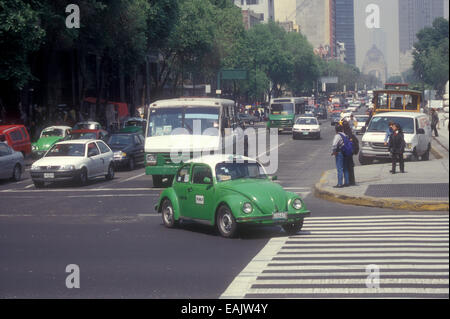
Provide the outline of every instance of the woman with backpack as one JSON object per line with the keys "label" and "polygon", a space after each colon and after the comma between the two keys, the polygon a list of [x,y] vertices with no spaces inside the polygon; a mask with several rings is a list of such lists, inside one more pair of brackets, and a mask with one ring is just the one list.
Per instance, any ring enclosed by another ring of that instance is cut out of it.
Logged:
{"label": "woman with backpack", "polygon": [[337,171],[337,177],[338,183],[333,188],[341,188],[349,185],[349,178],[348,165],[347,160],[345,154],[348,153],[348,144],[349,140],[347,136],[343,132],[343,127],[340,125],[336,125],[335,128],[336,134],[333,140],[332,149],[332,156],[335,156],[335,159]]}
{"label": "woman with backpack", "polygon": [[399,162],[400,172],[405,174],[404,167],[404,159],[403,152],[404,154],[405,144],[404,135],[400,125],[398,123],[394,123],[393,128],[393,132],[390,137],[389,142],[389,150],[391,154],[392,160],[392,168],[391,173],[394,174],[396,173],[396,163]]}

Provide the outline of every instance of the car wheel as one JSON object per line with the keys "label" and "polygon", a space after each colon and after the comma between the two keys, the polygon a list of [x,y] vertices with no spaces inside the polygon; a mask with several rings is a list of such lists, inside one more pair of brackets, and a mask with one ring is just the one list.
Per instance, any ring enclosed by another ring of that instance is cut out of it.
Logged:
{"label": "car wheel", "polygon": [[135,169],[135,161],[133,157],[130,157],[128,164],[128,169],[131,171]]}
{"label": "car wheel", "polygon": [[296,140],[298,139],[298,136],[295,134],[293,134],[292,137],[295,141]]}
{"label": "car wheel", "polygon": [[115,174],[114,170],[114,166],[111,162],[108,168],[108,172],[106,176],[104,177],[108,180],[110,180],[114,179]]}
{"label": "car wheel", "polygon": [[161,175],[152,175],[153,186],[156,188],[161,188],[163,185],[163,176]]}
{"label": "car wheel", "polygon": [[282,227],[287,234],[290,235],[294,235],[299,232],[302,228],[303,224],[303,219],[300,221],[299,221],[282,225]]}
{"label": "car wheel", "polygon": [[237,224],[235,219],[229,207],[225,205],[223,205],[219,208],[216,219],[216,224],[219,232],[222,237],[228,238],[232,238],[236,235],[237,231]]}
{"label": "car wheel", "polygon": [[161,206],[161,210],[162,218],[164,225],[168,228],[172,228],[177,227],[178,223],[175,219],[173,206],[170,200],[168,199],[164,199]]}
{"label": "car wheel", "polygon": [[78,184],[81,185],[85,185],[87,184],[88,176],[87,170],[86,168],[82,168],[78,177]]}
{"label": "car wheel", "polygon": [[44,182],[40,181],[33,181],[35,188],[40,189],[38,188],[43,188],[45,184]]}
{"label": "car wheel", "polygon": [[321,137],[320,132],[317,136],[317,139],[321,139]]}
{"label": "car wheel", "polygon": [[20,164],[16,164],[14,168],[13,173],[12,179],[17,182],[18,181],[22,180],[21,179],[22,172],[22,168]]}

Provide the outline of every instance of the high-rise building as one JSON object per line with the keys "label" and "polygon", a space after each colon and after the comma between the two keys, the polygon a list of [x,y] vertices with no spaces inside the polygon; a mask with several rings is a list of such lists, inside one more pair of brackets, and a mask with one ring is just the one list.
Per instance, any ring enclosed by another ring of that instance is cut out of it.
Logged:
{"label": "high-rise building", "polygon": [[336,42],[343,43],[345,44],[345,62],[349,64],[355,65],[356,61],[355,52],[355,30],[354,7],[354,0],[335,0],[335,32]]}
{"label": "high-rise building", "polygon": [[399,13],[398,11],[399,21],[400,51],[403,53],[412,49],[414,44],[417,40],[416,35],[420,30],[427,26],[431,26],[434,20],[438,17],[444,17],[444,1],[448,2],[448,0],[399,0]]}
{"label": "high-rise building", "polygon": [[296,23],[297,9],[297,0],[275,0],[274,3],[274,18],[277,23],[281,26],[288,32],[299,32],[299,27]]}
{"label": "high-rise building", "polygon": [[234,4],[242,9],[243,11],[248,10],[260,15],[260,20],[266,22],[270,20],[274,20],[274,0],[234,0]]}

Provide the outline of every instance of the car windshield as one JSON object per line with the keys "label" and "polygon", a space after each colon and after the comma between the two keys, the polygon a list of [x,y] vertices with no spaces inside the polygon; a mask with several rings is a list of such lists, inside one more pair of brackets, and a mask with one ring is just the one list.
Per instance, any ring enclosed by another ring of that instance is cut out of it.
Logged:
{"label": "car windshield", "polygon": [[71,138],[72,140],[79,139],[95,139],[97,138],[96,133],[92,132],[76,132],[71,134]]}
{"label": "car windshield", "polygon": [[145,123],[142,121],[134,120],[130,120],[128,121],[127,121],[125,125],[126,127],[131,126],[136,126],[138,127],[145,126]]}
{"label": "car windshield", "polygon": [[359,122],[366,122],[368,118],[368,116],[363,116],[365,117],[360,116],[356,116],[358,117],[355,117],[355,120]]}
{"label": "car windshield", "polygon": [[50,130],[46,130],[41,133],[41,137],[48,137],[55,136],[59,137],[63,136],[63,130],[59,129],[48,129]]}
{"label": "car windshield", "polygon": [[99,129],[99,125],[95,123],[77,123],[73,128],[73,130],[90,129]]}
{"label": "car windshield", "polygon": [[293,114],[293,103],[277,103],[271,105],[271,114],[276,115],[284,115]]}
{"label": "car windshield", "polygon": [[398,123],[401,127],[404,133],[414,133],[414,120],[411,118],[398,117],[390,116],[376,116],[378,117],[373,117],[371,121],[367,130],[369,132],[385,132],[388,128],[389,122]]}
{"label": "car windshield", "polygon": [[299,118],[298,120],[297,118],[296,124],[303,125],[317,125],[318,123],[316,119],[314,118]]}
{"label": "car windshield", "polygon": [[110,145],[127,145],[132,144],[132,135],[118,134],[116,135],[111,135],[108,140],[107,143]]}
{"label": "car windshield", "polygon": [[225,162],[217,164],[215,169],[217,182],[221,182],[239,179],[243,178],[262,179],[268,178],[267,177],[263,168],[259,163],[255,162],[246,162],[242,163],[232,162]]}
{"label": "car windshield", "polygon": [[[148,136],[162,136],[174,134],[193,134],[200,135],[204,134],[211,135],[218,135],[219,123],[219,107],[181,107],[179,108],[159,108],[151,109],[149,117],[148,132]],[[211,130],[211,128],[215,128],[217,130]]]}
{"label": "car windshield", "polygon": [[45,157],[67,156],[70,156],[83,157],[85,153],[85,145],[83,144],[56,144],[46,153]]}

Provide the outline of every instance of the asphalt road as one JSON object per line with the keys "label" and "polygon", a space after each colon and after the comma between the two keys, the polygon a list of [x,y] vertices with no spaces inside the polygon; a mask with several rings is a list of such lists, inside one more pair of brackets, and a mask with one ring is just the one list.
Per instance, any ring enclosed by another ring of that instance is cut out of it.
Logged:
{"label": "asphalt road", "polygon": [[[236,289],[242,291],[241,297],[341,297],[348,293],[343,287],[334,287],[334,282],[323,282],[324,291],[313,291],[314,282],[291,282],[281,287],[272,287],[273,281],[242,287],[243,271],[261,254],[276,263],[276,257],[292,242],[300,241],[296,236],[288,238],[279,226],[243,229],[236,239],[222,239],[212,227],[185,222],[179,229],[167,229],[162,224],[161,217],[154,212],[154,206],[161,190],[152,188],[151,178],[145,175],[142,167],[132,171],[119,171],[113,181],[96,180],[83,187],[66,184],[53,185],[44,189],[35,189],[27,171],[22,181],[16,183],[5,181],[0,183],[0,298],[208,298],[231,297]],[[386,222],[398,218],[412,216],[420,221],[426,215],[437,218],[429,221],[431,230],[436,230],[437,249],[446,259],[447,274],[438,273],[435,277],[422,280],[404,289],[419,289],[412,296],[448,297],[448,212],[432,213],[403,212],[343,205],[316,199],[310,191],[324,171],[335,167],[330,148],[335,129],[326,120],[322,126],[322,138],[318,140],[293,140],[290,134],[279,134],[279,147],[268,146],[273,152],[278,151],[278,182],[287,189],[301,195],[312,212],[310,227],[320,226],[324,221],[334,226],[347,221],[359,227],[368,227],[360,221]],[[66,267],[70,264],[77,264],[80,270],[80,289],[66,288]],[[326,234],[318,234],[324,246],[330,245],[329,253],[340,249],[331,245],[338,240],[319,227]],[[272,256],[267,256],[267,247],[275,247],[279,250],[272,250]],[[390,290],[395,288],[389,282],[386,294],[396,294]],[[333,262],[337,256],[325,256],[321,258]],[[311,230],[305,226],[306,230],[297,236],[311,234]],[[434,287],[430,287],[428,280],[437,280]],[[389,231],[386,237],[401,236]],[[271,271],[270,264],[260,272]],[[437,289],[430,293],[420,289]],[[442,237],[442,231],[446,232],[446,241]],[[298,256],[288,255],[296,261]]]}

